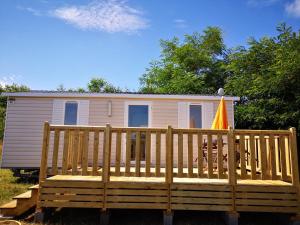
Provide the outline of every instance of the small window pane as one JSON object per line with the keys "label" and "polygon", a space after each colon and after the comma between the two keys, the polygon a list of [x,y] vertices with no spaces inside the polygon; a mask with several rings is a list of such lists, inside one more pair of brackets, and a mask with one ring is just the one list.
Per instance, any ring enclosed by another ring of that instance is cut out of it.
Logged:
{"label": "small window pane", "polygon": [[128,114],[129,112],[128,121],[128,126],[131,127],[148,127],[148,105],[129,105]]}
{"label": "small window pane", "polygon": [[64,124],[67,125],[76,125],[77,123],[77,116],[78,104],[75,102],[67,102],[65,105],[65,113]]}
{"label": "small window pane", "polygon": [[201,105],[190,105],[190,128],[202,128],[202,110]]}

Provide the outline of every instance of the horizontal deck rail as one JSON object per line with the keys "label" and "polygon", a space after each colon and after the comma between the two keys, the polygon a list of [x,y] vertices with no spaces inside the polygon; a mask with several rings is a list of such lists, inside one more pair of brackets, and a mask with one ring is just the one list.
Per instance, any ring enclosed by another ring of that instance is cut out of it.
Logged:
{"label": "horizontal deck rail", "polygon": [[229,184],[234,184],[239,180],[247,179],[254,180],[282,180],[298,186],[299,181],[298,176],[296,137],[295,129],[285,130],[244,130],[228,128],[223,130],[201,129],[182,129],[169,127],[165,128],[138,128],[112,127],[108,124],[104,126],[85,126],[51,125],[45,121],[40,177],[43,181],[49,175],[85,175],[102,176],[104,180],[109,180],[110,176],[157,177],[165,177],[166,183],[172,183],[174,178],[193,178],[228,179]]}

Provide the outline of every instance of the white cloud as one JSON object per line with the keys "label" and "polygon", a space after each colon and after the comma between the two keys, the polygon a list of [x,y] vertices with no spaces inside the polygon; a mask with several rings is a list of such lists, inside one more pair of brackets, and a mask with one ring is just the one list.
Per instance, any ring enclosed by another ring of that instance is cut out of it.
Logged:
{"label": "white cloud", "polygon": [[288,14],[295,17],[300,17],[300,0],[294,0],[293,2],[286,4],[285,9]]}
{"label": "white cloud", "polygon": [[248,0],[247,3],[249,6],[256,7],[264,7],[272,5],[281,0]]}
{"label": "white cloud", "polygon": [[4,76],[0,77],[0,86],[3,86],[1,87],[8,85],[13,85],[11,84],[16,83],[16,80],[21,76],[12,75],[8,75],[10,76]]}
{"label": "white cloud", "polygon": [[143,13],[139,10],[133,8],[129,6],[126,1],[114,0],[98,0],[94,1],[87,5],[75,6],[77,5],[63,7],[55,9],[51,14],[57,18],[61,19],[81,29],[96,30],[104,31],[112,33],[117,32],[121,32],[132,33],[142,29],[145,29],[148,25],[147,21],[142,17]]}
{"label": "white cloud", "polygon": [[182,19],[175,19],[173,22],[175,23],[175,27],[180,28],[186,28],[187,26],[186,20]]}

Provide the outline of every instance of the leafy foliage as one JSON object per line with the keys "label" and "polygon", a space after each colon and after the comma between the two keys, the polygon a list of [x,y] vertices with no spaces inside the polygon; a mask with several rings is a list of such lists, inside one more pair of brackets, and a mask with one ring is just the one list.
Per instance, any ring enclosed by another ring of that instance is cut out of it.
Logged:
{"label": "leafy foliage", "polygon": [[216,92],[216,87],[223,87],[225,81],[226,75],[224,67],[225,47],[223,42],[222,33],[220,29],[216,27],[209,27],[201,34],[196,32],[191,35],[185,35],[184,43],[180,43],[179,39],[175,37],[171,40],[161,40],[161,55],[160,59],[152,62],[144,75],[140,78],[141,88],[141,92],[148,93],[170,93],[193,94],[200,93],[211,94]]}

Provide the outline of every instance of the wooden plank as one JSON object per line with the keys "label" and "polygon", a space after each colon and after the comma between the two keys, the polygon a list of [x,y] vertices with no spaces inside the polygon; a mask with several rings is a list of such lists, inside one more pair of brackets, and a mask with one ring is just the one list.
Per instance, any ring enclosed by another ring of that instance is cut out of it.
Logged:
{"label": "wooden plank", "polygon": [[120,171],[121,155],[121,140],[122,134],[121,132],[117,132],[116,135],[116,153],[115,170],[115,174],[116,176],[120,176]]}
{"label": "wooden plank", "polygon": [[188,136],[188,177],[193,177],[193,134],[189,133]]}
{"label": "wooden plank", "polygon": [[179,133],[178,134],[178,177],[183,177],[183,133],[181,132]]}
{"label": "wooden plank", "polygon": [[275,152],[275,139],[273,134],[271,134],[269,138],[269,147],[271,162],[271,178],[272,180],[276,180],[277,176],[276,167],[276,161],[275,157],[276,159]]}
{"label": "wooden plank", "polygon": [[166,209],[167,207],[167,203],[107,203],[107,208],[113,208],[130,209]]}
{"label": "wooden plank", "polygon": [[198,160],[197,164],[198,168],[198,177],[203,177],[203,137],[201,133],[198,133],[198,144],[197,142],[198,146]]}
{"label": "wooden plank", "polygon": [[62,180],[58,181],[48,181],[43,184],[43,187],[56,187],[73,188],[73,187],[80,188],[91,188],[89,189],[96,188],[101,188],[103,187],[103,183],[100,181],[73,181]]}
{"label": "wooden plank", "polygon": [[83,135],[83,139],[82,144],[83,144],[82,153],[82,175],[87,175],[88,159],[88,149],[89,139],[88,141],[89,137],[89,131],[87,130],[85,130]]}
{"label": "wooden plank", "polygon": [[98,165],[98,161],[99,145],[99,131],[95,131],[94,134],[93,156],[93,166],[92,173],[93,175],[97,175]]}
{"label": "wooden plank", "polygon": [[219,133],[217,136],[217,161],[218,177],[220,180],[223,176],[223,148],[222,137]]}
{"label": "wooden plank", "polygon": [[231,199],[213,198],[197,198],[189,197],[191,198],[183,197],[172,197],[171,199],[172,203],[183,203],[200,204],[212,204],[227,205],[232,204],[232,199],[230,198]]}
{"label": "wooden plank", "polygon": [[251,192],[272,193],[270,192],[277,193],[295,193],[297,192],[297,188],[293,186],[281,186],[263,185],[239,185],[237,186],[236,187],[236,192]]}
{"label": "wooden plank", "polygon": [[281,200],[263,199],[237,199],[236,202],[236,204],[247,205],[251,205],[260,206],[258,205],[267,206],[298,206],[298,202],[297,201],[285,200]]}
{"label": "wooden plank", "polygon": [[70,132],[69,130],[65,130],[64,133],[64,145],[63,152],[62,169],[62,174],[66,174],[67,173],[68,165],[68,158],[69,142],[69,132]]}
{"label": "wooden plank", "polygon": [[162,132],[158,131],[156,133],[156,157],[155,172],[155,176],[159,177],[160,176],[161,176],[160,168],[161,166],[161,133]]}
{"label": "wooden plank", "polygon": [[275,193],[256,193],[242,192],[238,192],[235,194],[237,199],[241,198],[244,199],[270,199],[283,200],[281,199],[290,200],[297,200],[297,196],[296,194],[284,193],[279,193],[281,194]]}
{"label": "wooden plank", "polygon": [[151,159],[151,135],[150,131],[147,131],[146,134],[146,166],[145,164],[146,177],[149,177],[150,175]]}
{"label": "wooden plank", "polygon": [[206,211],[231,211],[233,210],[231,205],[213,205],[215,204],[209,205],[191,204],[172,204],[171,207],[171,209],[176,210],[189,210]]}
{"label": "wooden plank", "polygon": [[256,179],[256,166],[255,149],[255,145],[254,134],[250,134],[250,158],[251,174],[251,179],[254,180]]}
{"label": "wooden plank", "polygon": [[113,195],[111,196],[118,195],[123,195],[144,196],[167,196],[168,194],[168,190],[140,190],[122,189],[107,189],[106,193],[108,194],[106,195]]}
{"label": "wooden plank", "polygon": [[103,199],[103,197],[99,195],[64,195],[48,194],[44,194],[42,195],[41,196],[41,200],[60,200],[77,201],[95,202],[101,202]]}
{"label": "wooden plank", "polygon": [[58,164],[58,159],[59,143],[60,135],[60,131],[61,130],[55,129],[54,136],[54,145],[53,149],[52,164],[52,174],[55,175],[58,173],[57,162]]}
{"label": "wooden plank", "polygon": [[298,186],[299,184],[299,178],[298,163],[297,146],[297,142],[296,129],[294,128],[290,128],[290,131],[291,133],[289,137],[290,141],[289,140],[290,145],[291,157],[291,162],[292,178],[292,182],[294,186]]}
{"label": "wooden plank", "polygon": [[286,135],[285,142],[285,153],[286,153],[285,157],[286,161],[287,175],[290,176],[292,175],[291,162],[291,154],[290,137],[291,135],[287,136]]}
{"label": "wooden plank", "polygon": [[79,145],[78,147],[79,135],[79,130],[75,130],[74,133],[74,137],[72,145],[72,150],[73,148],[72,154],[73,152],[72,161],[72,174],[74,174],[75,175],[77,171],[78,167],[78,149]]}
{"label": "wooden plank", "polygon": [[232,193],[230,192],[225,192],[219,191],[221,192],[209,191],[184,191],[181,190],[177,191],[171,191],[171,196],[174,197],[193,197],[198,198],[196,197],[214,198],[232,198]]}
{"label": "wooden plank", "polygon": [[135,155],[135,161],[136,159],[135,166],[135,176],[139,177],[141,175],[140,172],[141,156],[141,132],[137,131],[136,134],[136,138]]}
{"label": "wooden plank", "polygon": [[131,131],[127,131],[126,134],[126,155],[125,172],[125,176],[130,176],[131,159]]}
{"label": "wooden plank", "polygon": [[213,178],[213,166],[212,149],[212,136],[213,135],[209,134],[207,136],[207,158],[208,174],[208,178]]}
{"label": "wooden plank", "polygon": [[288,149],[285,149],[285,136],[281,135],[279,137],[279,142],[280,156],[281,172],[281,178],[284,182],[285,181],[287,180],[287,176],[286,161],[286,151],[288,151]]}
{"label": "wooden plank", "polygon": [[[236,170],[235,151],[234,144],[235,146],[234,139],[235,139],[233,129],[230,125],[228,128],[228,132],[227,136],[228,142],[228,178],[229,184],[235,186],[237,182],[236,174]],[[233,207],[234,209],[234,206]]]}
{"label": "wooden plank", "polygon": [[171,186],[171,189],[172,191],[177,190],[185,190],[202,191],[220,191],[224,192],[229,191],[231,192],[232,191],[232,187],[229,185],[223,185],[205,184],[177,184],[173,183]]}
{"label": "wooden plank", "polygon": [[261,134],[259,137],[260,154],[260,161],[261,173],[261,177],[263,180],[268,179],[267,168],[267,160],[266,143],[265,136]]}
{"label": "wooden plank", "polygon": [[42,194],[52,194],[50,193],[57,194],[78,194],[93,195],[91,196],[98,195],[102,195],[103,193],[103,189],[93,189],[85,188],[87,189],[81,188],[42,188],[41,191]]}
{"label": "wooden plank", "polygon": [[107,196],[107,202],[128,202],[150,203],[161,203],[166,202],[168,201],[168,197],[166,195],[165,197],[159,196]]}
{"label": "wooden plank", "polygon": [[240,135],[240,165],[241,175],[241,179],[245,179],[247,175],[246,166],[246,157],[248,157],[245,153],[245,139],[244,135]]}
{"label": "wooden plank", "polygon": [[50,135],[49,122],[45,122],[44,125],[43,138],[42,153],[41,158],[40,169],[39,180],[40,182],[45,180],[47,176],[47,167],[48,159],[49,141]]}
{"label": "wooden plank", "polygon": [[166,183],[162,182],[156,182],[158,183],[152,182],[136,182],[130,181],[126,182],[122,181],[114,182],[110,181],[112,182],[107,183],[107,188],[116,189],[117,187],[117,189],[121,188],[122,189],[132,189],[155,190],[167,190],[168,186]]}
{"label": "wooden plank", "polygon": [[41,207],[55,207],[60,208],[64,207],[69,208],[102,208],[102,204],[99,204],[99,202],[78,202],[60,201],[42,201],[41,203]]}

